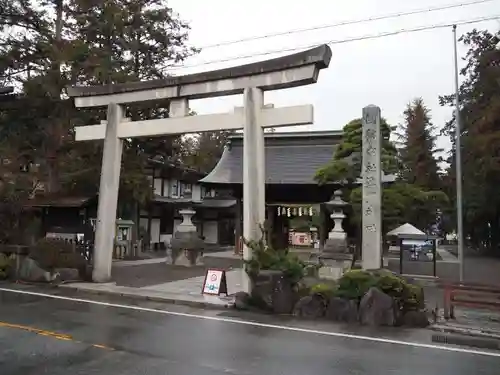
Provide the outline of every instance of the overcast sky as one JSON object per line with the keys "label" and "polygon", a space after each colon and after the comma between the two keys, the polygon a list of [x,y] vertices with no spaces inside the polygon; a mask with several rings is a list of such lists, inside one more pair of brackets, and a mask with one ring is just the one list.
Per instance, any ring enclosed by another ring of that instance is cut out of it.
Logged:
{"label": "overcast sky", "polygon": [[[381,107],[383,116],[393,125],[400,123],[405,105],[415,97],[422,97],[430,109],[434,124],[440,128],[451,117],[451,109],[439,107],[438,95],[452,93],[454,89],[453,62],[453,43],[451,27],[397,35],[382,38],[331,45],[333,56],[329,69],[321,71],[317,84],[303,87],[266,93],[265,101],[280,106],[303,104],[313,104],[315,108],[315,120],[314,125],[285,130],[338,130],[353,118],[360,117],[362,107],[372,103]],[[436,7],[441,5],[462,4],[471,0],[428,0],[412,1],[390,0],[310,0],[306,1],[264,0],[241,1],[229,0],[168,0],[169,5],[185,20],[191,24],[190,44],[201,47],[238,39],[353,20]],[[190,59],[184,63],[189,66],[211,61],[309,45],[332,40],[339,40],[429,25],[443,24],[476,18],[500,15],[500,0],[494,0],[486,3],[415,15],[330,28],[255,41],[205,49],[197,56]],[[238,96],[192,101],[191,108],[199,113],[229,112],[233,107],[242,105],[242,96]],[[177,75],[206,70],[211,70],[276,57],[281,54],[276,54],[213,64],[170,70]],[[491,21],[470,25],[458,26],[458,35],[475,28],[500,29],[500,21]],[[448,147],[448,140],[444,138],[439,140],[440,147]],[[464,55],[466,50],[459,46],[459,54]]]}

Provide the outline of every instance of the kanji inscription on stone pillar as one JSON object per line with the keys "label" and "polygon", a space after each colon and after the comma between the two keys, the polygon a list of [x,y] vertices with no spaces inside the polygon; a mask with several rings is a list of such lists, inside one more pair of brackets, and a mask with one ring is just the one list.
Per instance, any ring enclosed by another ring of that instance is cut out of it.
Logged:
{"label": "kanji inscription on stone pillar", "polygon": [[362,263],[363,269],[377,269],[381,267],[382,243],[381,204],[381,179],[382,175],[381,158],[381,135],[380,126],[381,112],[379,107],[372,105],[363,108],[362,115],[362,191]]}

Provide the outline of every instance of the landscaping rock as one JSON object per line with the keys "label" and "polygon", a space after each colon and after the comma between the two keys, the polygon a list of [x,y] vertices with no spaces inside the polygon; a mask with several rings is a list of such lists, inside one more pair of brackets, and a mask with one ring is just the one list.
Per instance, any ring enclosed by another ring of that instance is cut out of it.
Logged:
{"label": "landscaping rock", "polygon": [[244,292],[237,292],[234,297],[235,298],[234,303],[234,308],[238,310],[249,310],[250,308],[250,296],[248,293]]}
{"label": "landscaping rock", "polygon": [[303,297],[295,304],[293,311],[293,315],[295,316],[313,319],[323,317],[325,314],[326,304],[324,299],[321,295],[317,294],[312,295]]}
{"label": "landscaping rock", "polygon": [[274,313],[279,314],[288,314],[292,313],[295,301],[295,294],[291,284],[282,274],[281,277],[277,279],[274,285],[272,296],[272,309]]}
{"label": "landscaping rock", "polygon": [[255,278],[254,282],[254,286],[252,290],[252,299],[258,302],[263,304],[262,308],[264,308],[267,310],[272,310],[273,306],[273,293],[274,287],[278,279],[282,277],[283,273],[280,271],[266,270],[262,270]]}
{"label": "landscaping rock", "polygon": [[429,324],[429,322],[426,311],[408,311],[403,315],[402,319],[402,323],[403,325],[408,327],[423,328],[427,327]]}
{"label": "landscaping rock", "polygon": [[359,316],[361,324],[371,326],[394,326],[396,322],[396,313],[395,303],[392,297],[384,293],[377,288],[371,287],[368,291],[362,298],[359,305]]}
{"label": "landscaping rock", "polygon": [[350,300],[338,297],[332,297],[329,301],[325,316],[330,320],[340,322],[358,322],[358,306],[356,300]]}
{"label": "landscaping rock", "polygon": [[76,281],[81,280],[80,273],[78,269],[72,268],[59,268],[54,271],[54,274],[58,281]]}
{"label": "landscaping rock", "polygon": [[252,292],[252,300],[256,302],[258,301],[259,307],[265,310],[271,311],[277,314],[288,314],[292,313],[293,307],[296,300],[295,297],[295,293],[290,282],[284,276],[282,271],[270,270],[261,270],[254,280],[254,286]]}
{"label": "landscaping rock", "polygon": [[28,257],[27,257],[22,261],[19,272],[19,277],[21,280],[33,282],[48,282],[52,281],[52,277],[50,272],[46,271],[40,267],[36,261]]}

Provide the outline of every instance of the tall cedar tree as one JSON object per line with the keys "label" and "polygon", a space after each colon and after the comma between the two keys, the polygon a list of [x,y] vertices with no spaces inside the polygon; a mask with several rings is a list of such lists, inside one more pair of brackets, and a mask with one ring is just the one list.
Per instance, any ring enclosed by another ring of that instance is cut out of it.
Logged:
{"label": "tall cedar tree", "polygon": [[[197,50],[186,46],[189,28],[187,24],[181,21],[176,13],[161,0],[108,0],[104,1],[72,0],[68,3],[74,19],[71,29],[78,53],[72,72],[72,83],[89,84],[118,83],[162,78],[166,77],[166,68],[170,65],[179,63]],[[147,159],[160,157],[174,162],[180,149],[181,139],[177,136],[148,139],[135,139],[125,143],[124,162],[137,167],[137,173],[126,176],[122,179],[122,185],[129,188],[123,191],[132,191],[136,200],[143,201],[148,188],[144,170]],[[132,121],[168,117],[168,102],[157,104],[153,107],[139,104],[128,108],[127,115]]]}
{"label": "tall cedar tree", "polygon": [[416,185],[422,188],[431,190],[441,188],[441,183],[439,173],[438,160],[435,155],[441,151],[436,148],[436,137],[434,134],[435,128],[431,122],[430,111],[419,97],[408,104],[404,112],[404,123],[400,125],[401,134],[399,136],[401,140],[399,149],[401,166],[400,174],[402,179],[408,183]]}
{"label": "tall cedar tree", "polygon": [[[497,191],[500,183],[500,31],[494,32],[474,30],[461,37],[459,41],[469,48],[464,60],[466,64],[460,73],[464,78],[459,91],[460,106],[463,186],[464,224],[465,237],[469,238],[473,247],[498,254],[500,250],[500,196]],[[445,133],[450,135],[453,146],[449,159],[450,165],[447,176],[447,187],[452,197],[456,197],[455,185],[456,181],[455,168],[455,117],[447,125]],[[440,97],[441,104],[453,106],[454,102],[454,95]]]}
{"label": "tall cedar tree", "polygon": [[204,173],[209,173],[217,164],[221,157],[228,138],[231,132],[223,131],[217,131],[215,132],[204,132],[185,139],[183,142],[183,162],[190,167]]}
{"label": "tall cedar tree", "polygon": [[[98,122],[105,117],[103,111],[76,111],[70,100],[64,100],[64,87],[69,84],[103,84],[165,77],[165,66],[179,62],[196,51],[185,46],[189,27],[180,20],[177,14],[160,0],[106,0],[102,1],[80,0],[47,0],[40,2],[25,0],[8,1],[8,12],[1,13],[0,26],[4,30],[0,52],[0,73],[5,83],[15,84],[23,93],[23,98],[9,108],[0,125],[5,137],[19,142],[19,148],[27,151],[25,157],[39,164],[43,174],[44,185],[51,191],[95,192],[98,182],[102,146],[96,142],[82,144],[73,142],[72,126]],[[150,191],[144,173],[147,158],[161,152],[170,155],[177,139],[168,137],[151,144],[148,140],[127,142],[124,148],[124,169],[122,173],[121,192],[143,202]],[[130,108],[128,115],[134,119],[168,117],[168,103],[163,103],[152,109],[137,107]]]}

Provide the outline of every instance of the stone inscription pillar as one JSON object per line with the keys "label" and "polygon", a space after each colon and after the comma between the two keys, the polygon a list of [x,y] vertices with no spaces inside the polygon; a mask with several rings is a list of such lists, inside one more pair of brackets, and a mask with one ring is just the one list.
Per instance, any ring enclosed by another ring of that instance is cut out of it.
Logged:
{"label": "stone inscription pillar", "polygon": [[381,157],[381,135],[380,126],[381,112],[379,107],[372,105],[363,108],[362,113],[362,178],[363,182],[362,191],[362,265],[363,269],[377,269],[381,267],[382,245],[381,195],[381,178],[382,174]]}
{"label": "stone inscription pillar", "polygon": [[118,198],[123,141],[117,137],[118,126],[123,120],[123,110],[121,106],[113,103],[108,106],[106,132],[104,144],[98,203],[97,224],[94,248],[93,261],[93,271],[92,278],[94,282],[108,282],[111,277],[111,268],[116,226],[116,218]]}
{"label": "stone inscription pillar", "polygon": [[[264,137],[261,116],[263,105],[263,93],[261,89],[255,88],[245,88],[244,93],[244,140],[243,144],[244,148],[243,153],[243,237],[248,240],[257,240],[261,235],[259,225],[263,225],[265,220],[265,170]],[[251,293],[251,284],[247,274],[244,270],[242,273],[242,285],[245,292]],[[249,260],[252,258],[251,250],[244,245],[243,248],[243,260]]]}

